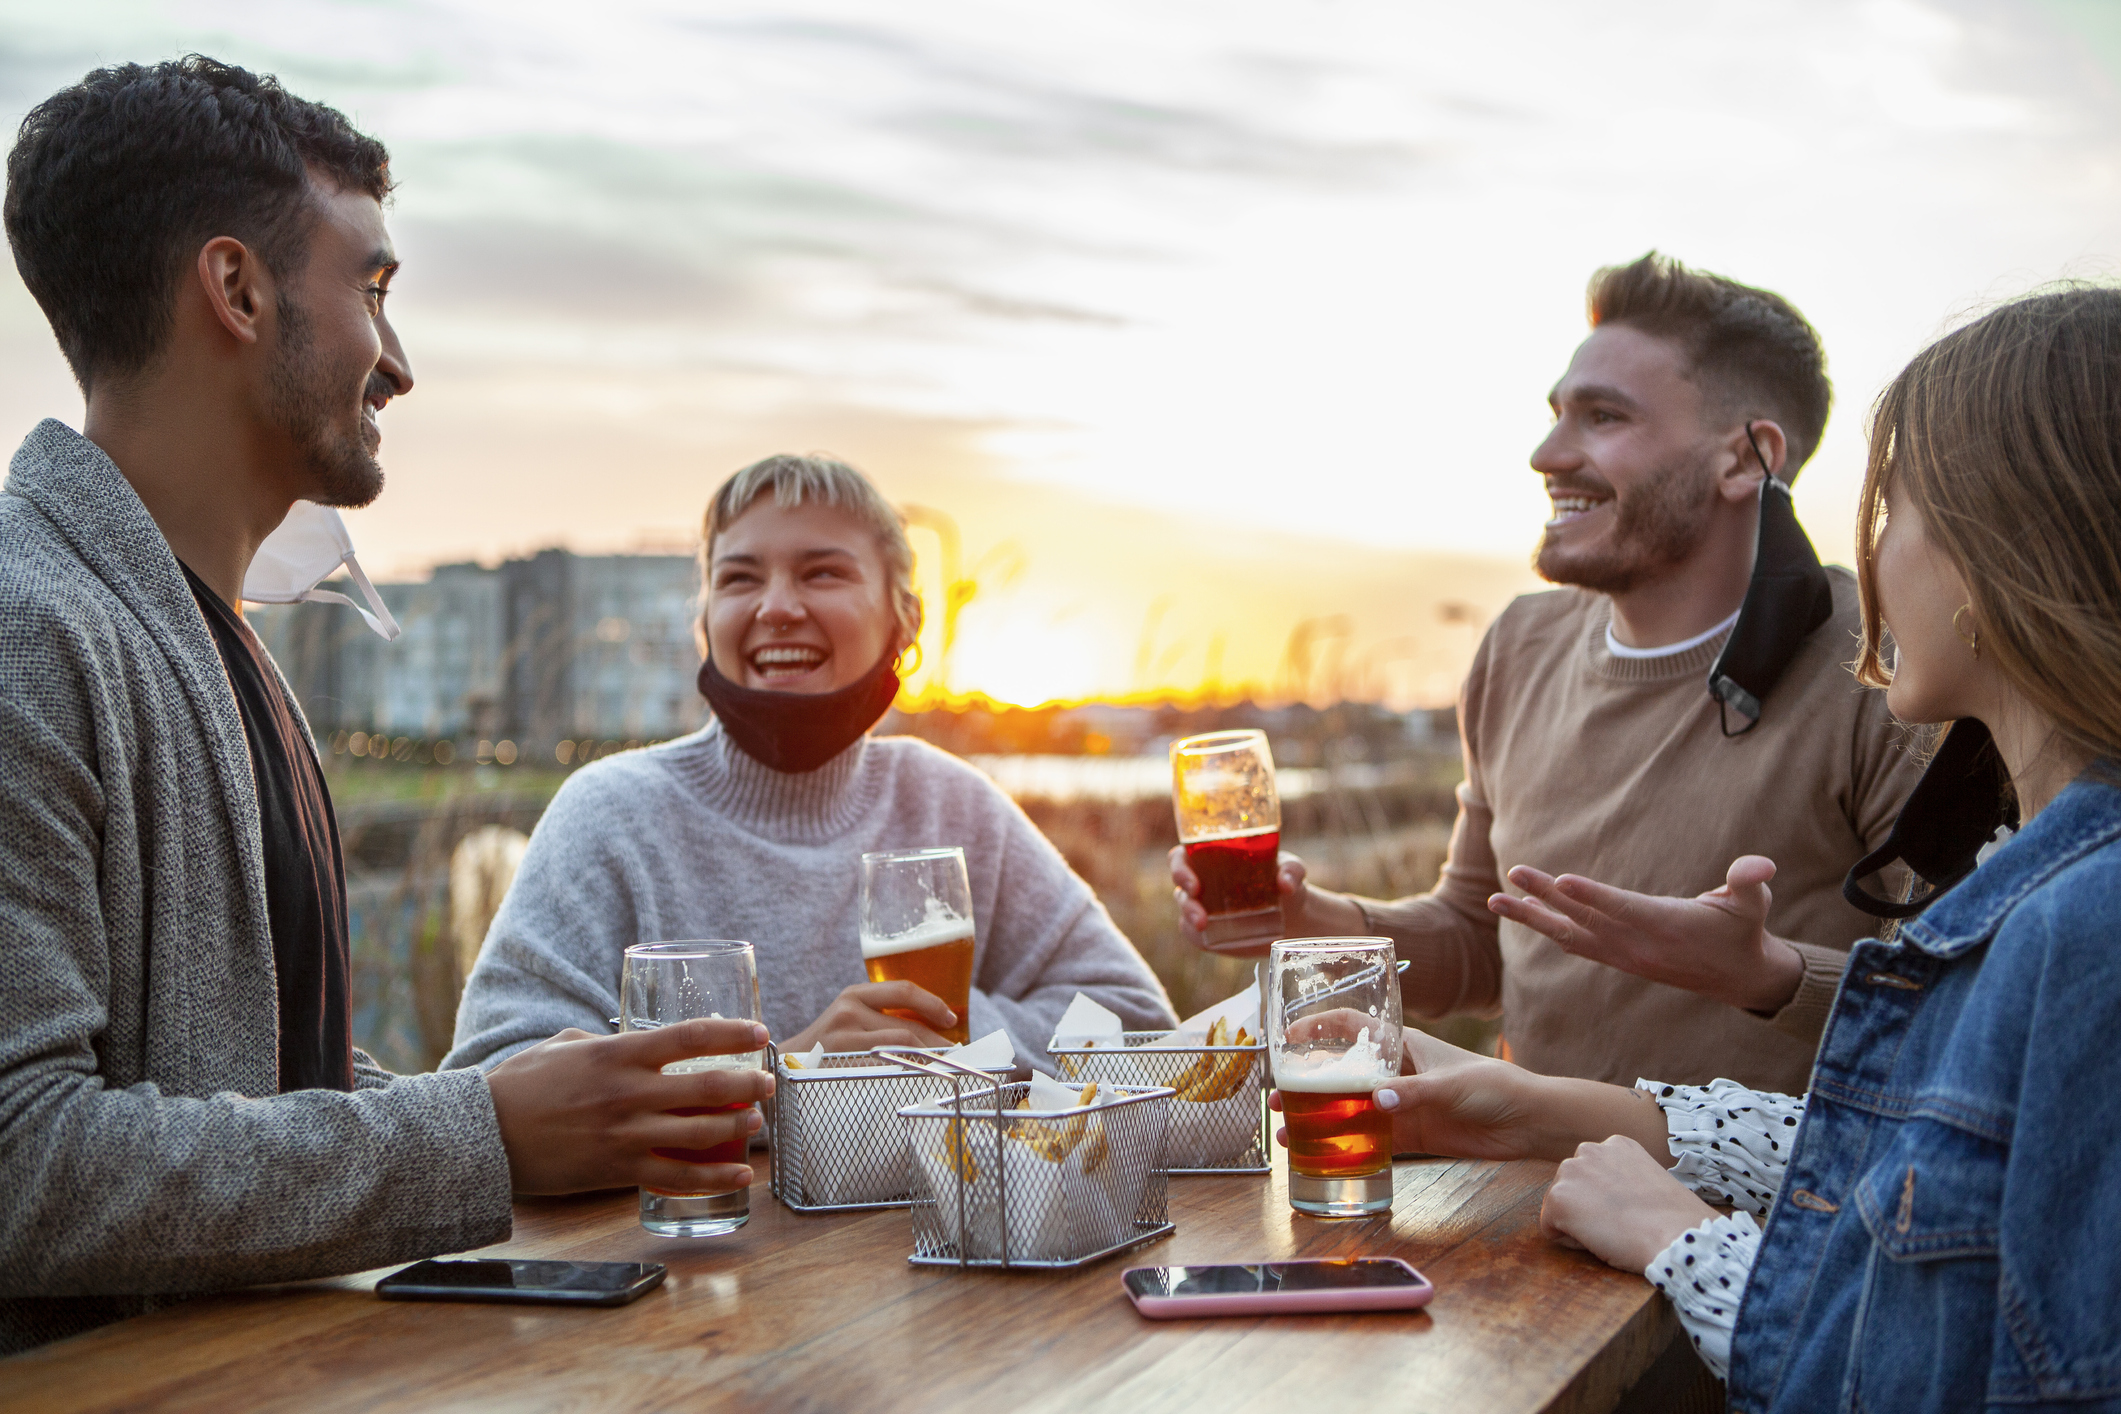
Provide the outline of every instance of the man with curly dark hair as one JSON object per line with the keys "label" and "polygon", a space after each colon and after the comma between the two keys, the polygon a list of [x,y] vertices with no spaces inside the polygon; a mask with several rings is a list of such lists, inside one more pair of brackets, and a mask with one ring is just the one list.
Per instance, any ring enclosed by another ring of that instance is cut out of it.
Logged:
{"label": "man with curly dark hair", "polygon": [[397,260],[384,221],[389,154],[330,108],[295,97],[271,80],[198,56],[98,70],[31,111],[8,158],[5,225],[12,252],[86,395],[85,435],[45,420],[15,453],[0,506],[0,912],[8,976],[0,995],[0,1353],[22,1349],[201,1290],[342,1272],[495,1242],[510,1232],[510,1194],[644,1185],[683,1192],[721,1192],[751,1180],[745,1165],[697,1165],[666,1154],[735,1139],[757,1124],[756,1111],[707,1112],[769,1094],[771,1079],[755,1069],[664,1076],[662,1065],[691,1055],[756,1051],[766,1036],[750,1023],[704,1021],[626,1037],[564,1032],[493,1069],[395,1078],[352,1046],[343,868],[323,772],[292,692],[236,609],[254,552],[299,502],[358,507],[381,492],[379,411],[413,388],[411,367],[384,310]]}

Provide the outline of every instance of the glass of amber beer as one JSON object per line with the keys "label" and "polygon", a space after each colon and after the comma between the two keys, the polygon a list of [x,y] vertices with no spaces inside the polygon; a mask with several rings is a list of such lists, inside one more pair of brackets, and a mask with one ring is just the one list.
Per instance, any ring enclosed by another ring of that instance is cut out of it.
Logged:
{"label": "glass of amber beer", "polygon": [[1179,739],[1171,747],[1174,816],[1187,863],[1200,881],[1200,900],[1209,915],[1203,941],[1210,951],[1254,949],[1281,936],[1280,900],[1277,879],[1280,814],[1273,764],[1265,732],[1250,729],[1218,732]]}
{"label": "glass of amber beer", "polygon": [[1276,942],[1271,949],[1266,1007],[1270,1062],[1286,1121],[1289,1198],[1293,1209],[1317,1216],[1351,1218],[1391,1208],[1393,1139],[1389,1113],[1374,1106],[1373,1090],[1400,1073],[1402,1011],[1393,943],[1380,938],[1323,938]]}
{"label": "glass of amber beer", "polygon": [[[620,1018],[622,1031],[644,1030],[698,1018],[758,1021],[760,1012],[754,952],[750,942],[731,940],[650,942],[626,948],[623,963]],[[645,1188],[639,1190],[641,1225],[653,1234],[675,1237],[714,1236],[734,1231],[748,1222],[748,1188],[716,1194],[678,1194]],[[656,1149],[657,1156],[698,1164],[745,1164],[749,1137],[742,1136],[705,1149]],[[692,1057],[663,1066],[664,1074],[695,1073],[719,1069],[763,1069],[761,1052]],[[722,1107],[670,1111],[680,1116],[741,1111],[752,1107],[747,1101]]]}
{"label": "glass of amber beer", "polygon": [[[938,1032],[958,1045],[969,1040],[969,999],[974,965],[975,929],[966,862],[962,848],[949,847],[866,853],[861,858],[859,936],[865,970],[871,982],[908,981],[938,997],[956,1013],[957,1023]],[[885,1013],[925,1026],[930,1023],[910,1010],[886,1008]]]}

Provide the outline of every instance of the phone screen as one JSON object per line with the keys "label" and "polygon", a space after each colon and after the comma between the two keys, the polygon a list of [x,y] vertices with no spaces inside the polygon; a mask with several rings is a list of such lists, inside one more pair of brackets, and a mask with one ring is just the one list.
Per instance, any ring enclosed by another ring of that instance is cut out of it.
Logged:
{"label": "phone screen", "polygon": [[1183,1297],[1309,1291],[1332,1291],[1420,1287],[1425,1280],[1396,1259],[1367,1258],[1338,1261],[1307,1261],[1278,1264],[1240,1264],[1141,1268],[1128,1271],[1124,1280],[1137,1297]]}
{"label": "phone screen", "polygon": [[631,1262],[577,1262],[542,1260],[473,1259],[449,1261],[428,1260],[412,1265],[377,1282],[377,1293],[385,1297],[577,1302],[599,1304],[628,1300],[658,1283],[666,1271],[660,1264]]}

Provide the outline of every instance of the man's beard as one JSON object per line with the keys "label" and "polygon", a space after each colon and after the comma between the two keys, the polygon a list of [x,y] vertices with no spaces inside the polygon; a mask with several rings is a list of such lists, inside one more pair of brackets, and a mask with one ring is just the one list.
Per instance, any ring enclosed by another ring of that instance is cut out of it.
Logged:
{"label": "man's beard", "polygon": [[385,474],[365,441],[365,418],[356,412],[353,428],[345,427],[345,373],[330,368],[316,342],[306,313],[283,296],[275,303],[281,353],[271,376],[270,391],[275,420],[294,444],[311,482],[303,498],[330,507],[357,508],[373,503],[383,488]]}
{"label": "man's beard", "polygon": [[1716,490],[1695,457],[1674,460],[1615,501],[1615,531],[1606,547],[1589,553],[1566,551],[1554,544],[1551,536],[1544,538],[1533,560],[1534,570],[1549,582],[1576,586],[1611,595],[1632,591],[1685,559],[1699,542],[1713,511]]}

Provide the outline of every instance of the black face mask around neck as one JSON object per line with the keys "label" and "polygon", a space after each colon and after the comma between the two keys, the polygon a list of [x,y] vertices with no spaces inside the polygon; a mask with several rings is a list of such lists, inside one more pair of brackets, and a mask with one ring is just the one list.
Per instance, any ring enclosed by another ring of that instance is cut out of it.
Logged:
{"label": "black face mask around neck", "polygon": [[[1974,870],[1979,853],[2000,827],[2017,828],[2020,816],[2009,790],[2008,772],[1985,724],[1971,717],[1955,723],[1904,805],[1886,841],[1851,868],[1843,883],[1843,897],[1854,907],[1876,918],[1900,919],[1915,916]],[[1859,881],[1897,861],[1903,860],[1928,890],[1906,903],[1882,899],[1862,888]]]}
{"label": "black face mask around neck", "polygon": [[868,673],[847,687],[819,695],[751,689],[739,685],[722,674],[711,658],[700,666],[697,687],[732,740],[743,752],[773,770],[798,775],[816,770],[848,748],[881,719],[897,695],[901,683],[894,670],[897,654],[888,651]]}
{"label": "black face mask around neck", "polygon": [[[1725,737],[1742,735],[1758,723],[1764,701],[1808,637],[1833,615],[1832,587],[1807,536],[1796,518],[1790,488],[1771,475],[1762,480],[1754,568],[1738,620],[1709,674],[1708,691],[1718,701]],[[1728,718],[1733,708],[1745,724],[1733,731]]]}

